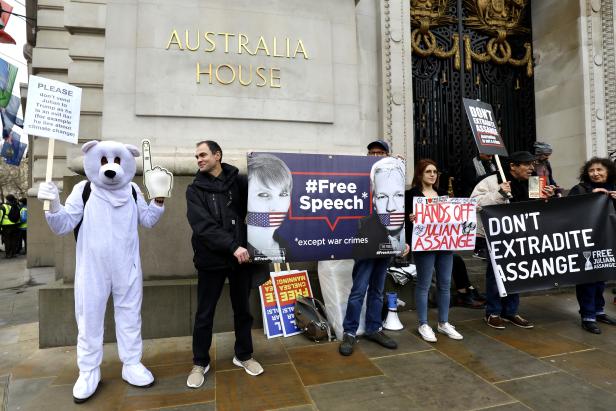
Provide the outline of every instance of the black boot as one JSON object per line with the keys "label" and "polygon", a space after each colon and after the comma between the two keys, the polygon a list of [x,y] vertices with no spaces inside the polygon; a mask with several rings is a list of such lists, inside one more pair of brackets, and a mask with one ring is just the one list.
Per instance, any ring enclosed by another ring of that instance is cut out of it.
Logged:
{"label": "black boot", "polygon": [[596,334],[601,334],[601,330],[597,325],[596,321],[585,321],[583,319],[581,325],[583,329],[591,333]]}

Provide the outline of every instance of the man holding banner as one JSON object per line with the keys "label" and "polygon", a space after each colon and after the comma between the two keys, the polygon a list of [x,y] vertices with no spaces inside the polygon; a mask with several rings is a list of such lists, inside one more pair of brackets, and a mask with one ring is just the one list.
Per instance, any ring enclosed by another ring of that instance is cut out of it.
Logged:
{"label": "man holding banner", "polygon": [[[529,200],[529,194],[528,181],[532,174],[534,169],[535,156],[526,151],[513,152],[509,157],[509,163],[504,170],[507,181],[502,181],[501,177],[497,174],[488,177],[481,181],[474,189],[470,197],[478,199],[478,213],[481,214],[481,208],[489,205],[504,204]],[[505,321],[522,328],[534,328],[533,324],[518,314],[519,300],[519,294],[509,294],[505,297],[500,297],[492,265],[488,263],[486,271],[486,293],[487,299],[485,320],[488,326],[498,329],[505,329]],[[547,185],[542,192],[546,197],[551,197],[555,195],[555,186]],[[478,218],[478,235],[485,237],[484,229],[480,218]]]}
{"label": "man holding banner", "polygon": [[216,306],[227,278],[229,282],[230,295],[234,314],[235,341],[233,364],[244,369],[249,374],[255,376],[263,373],[263,368],[252,356],[253,350],[251,328],[253,319],[250,310],[249,300],[251,285],[251,276],[243,267],[250,262],[247,248],[245,217],[246,219],[247,182],[245,177],[239,175],[239,170],[232,165],[221,162],[223,153],[221,148],[215,141],[207,140],[197,143],[195,155],[199,169],[192,184],[187,187],[187,217],[192,230],[193,261],[198,272],[197,307],[193,332],[193,367],[187,379],[187,386],[191,388],[200,388],[205,380],[204,375],[210,370],[210,358],[209,351],[212,340],[213,323]]}
{"label": "man holding banner", "polygon": [[[370,173],[373,204],[373,214],[360,220],[359,235],[366,230],[377,230],[381,235],[377,245],[382,252],[372,249],[371,253],[391,255],[393,249],[399,249],[399,243],[404,243],[404,170],[399,165],[401,160],[389,157],[389,144],[382,140],[376,140],[367,146],[369,155],[387,157],[374,164]],[[366,321],[364,337],[390,349],[397,349],[397,343],[382,331],[382,321],[383,293],[386,274],[391,258],[359,258],[360,254],[371,254],[366,248],[366,252],[354,253],[356,257],[352,273],[353,282],[343,323],[343,339],[339,347],[340,354],[347,356],[351,355],[356,341],[356,333],[359,326],[359,320],[364,298],[366,298]],[[403,256],[408,253],[409,248],[407,244]]]}

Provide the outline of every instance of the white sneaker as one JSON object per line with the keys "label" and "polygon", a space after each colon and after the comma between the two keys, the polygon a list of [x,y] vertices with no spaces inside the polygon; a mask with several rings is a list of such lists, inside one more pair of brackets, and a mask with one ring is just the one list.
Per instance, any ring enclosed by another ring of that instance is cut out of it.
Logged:
{"label": "white sneaker", "polygon": [[122,379],[129,384],[136,387],[144,388],[148,388],[154,384],[154,377],[150,371],[141,363],[139,363],[130,365],[124,364],[122,371]]}
{"label": "white sneaker", "polygon": [[445,323],[438,323],[437,330],[438,332],[446,335],[450,338],[456,340],[461,340],[464,338],[463,337],[460,333],[456,331],[454,326],[447,322]]}
{"label": "white sneaker", "polygon": [[192,369],[187,379],[187,386],[190,388],[198,388],[202,386],[205,380],[205,374],[211,369],[209,364],[205,367],[197,365],[193,365]]}
{"label": "white sneaker", "polygon": [[73,397],[75,403],[82,403],[88,400],[96,391],[100,381],[101,377],[100,368],[96,368],[92,370],[85,372],[80,372],[77,380],[73,388]]}
{"label": "white sneaker", "polygon": [[264,371],[261,365],[253,358],[251,358],[245,361],[241,361],[234,356],[233,360],[233,364],[244,369],[249,375],[256,376],[262,374]]}
{"label": "white sneaker", "polygon": [[435,333],[434,333],[432,328],[427,324],[423,324],[418,327],[418,331],[420,335],[425,341],[430,342],[436,342],[437,340]]}

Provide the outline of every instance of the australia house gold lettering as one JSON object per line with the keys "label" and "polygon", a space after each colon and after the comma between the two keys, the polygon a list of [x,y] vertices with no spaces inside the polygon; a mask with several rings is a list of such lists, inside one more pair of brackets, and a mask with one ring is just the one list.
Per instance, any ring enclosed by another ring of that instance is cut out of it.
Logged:
{"label": "australia house gold lettering", "polygon": [[280,69],[276,68],[272,68],[270,71],[270,87],[273,88],[281,88],[280,81]]}
{"label": "australia house gold lettering", "polygon": [[298,40],[298,41],[293,57],[294,58],[296,57],[298,53],[302,53],[304,55],[304,59],[309,59],[308,55],[306,51],[303,43],[302,40]]}
{"label": "australia house gold lettering", "polygon": [[251,84],[253,79],[253,72],[252,74],[253,67],[251,64],[249,67],[249,77],[248,81],[244,81],[242,75],[243,70],[242,69],[242,65],[239,65],[238,72],[238,77],[239,83],[243,86],[247,86]]}
{"label": "australia house gold lettering", "polygon": [[246,51],[249,55],[253,55],[256,53],[252,53],[248,47],[248,37],[244,34],[240,33],[238,37],[238,53],[242,55],[242,49]]}
{"label": "australia house gold lettering", "polygon": [[207,74],[209,77],[209,84],[212,84],[212,64],[207,65],[208,69],[206,70],[201,71],[201,67],[199,63],[197,63],[196,68],[196,81],[198,85],[201,81],[200,76],[203,74]]}
{"label": "australia house gold lettering", "polygon": [[257,76],[261,78],[262,82],[261,84],[258,80],[256,83],[256,86],[259,87],[263,87],[267,84],[267,80],[263,72],[265,71],[265,67],[258,67],[256,70],[256,72]]}
{"label": "australia house gold lettering", "polygon": [[[236,73],[233,67],[227,64],[224,64],[217,66],[215,73],[216,78],[218,82],[224,85],[228,85],[234,82],[236,78]],[[222,68],[227,68],[231,71],[231,75],[232,75],[231,79],[227,81],[224,81],[220,76],[220,72]]]}
{"label": "australia house gold lettering", "polygon": [[[231,53],[257,55],[260,51],[262,55],[276,57],[297,58],[300,53],[306,60],[310,59],[309,54],[304,43],[301,39],[292,42],[289,37],[279,38],[275,36],[271,38],[271,41],[264,36],[259,36],[256,42],[252,42],[249,36],[243,33],[239,33],[221,32],[217,33],[209,31],[203,32],[203,38],[205,42],[201,44],[201,30],[192,31],[187,28],[184,33],[184,45],[177,31],[175,28],[171,33],[166,48],[167,50],[174,46],[181,50],[197,51],[203,46],[203,52],[214,52],[217,48],[217,41],[224,41],[224,51],[226,54]],[[237,37],[237,43],[232,39]]]}
{"label": "australia house gold lettering", "polygon": [[186,48],[191,51],[195,51],[199,49],[200,45],[200,33],[201,32],[197,31],[196,39],[197,41],[195,46],[191,46],[190,43],[190,31],[187,29],[185,32],[185,40]]}
{"label": "australia house gold lettering", "polygon": [[174,29],[172,33],[171,34],[169,41],[166,47],[167,51],[169,49],[172,44],[174,44],[178,46],[179,50],[184,50],[181,43],[177,30]]}
{"label": "australia house gold lettering", "polygon": [[216,47],[216,44],[214,39],[212,37],[217,33],[211,32],[205,32],[204,35],[205,40],[210,44],[210,47],[205,49],[204,51],[207,52],[211,52],[215,51]]}
{"label": "australia house gold lettering", "polygon": [[[255,43],[245,33],[217,32],[185,29],[183,42],[177,30],[173,28],[166,46],[167,50],[172,49],[194,51],[201,50],[208,53],[216,51],[219,43],[224,41],[224,53],[247,54],[251,56],[259,55],[280,58],[294,59],[302,57],[305,61],[310,59],[308,51],[301,39],[293,40],[288,37],[279,38],[275,36],[270,39],[260,35]],[[258,87],[282,88],[282,69],[275,67],[259,66],[236,64],[215,64],[211,63],[204,65],[196,62],[196,83],[201,84],[202,76],[207,76],[208,84],[214,84],[214,79],[220,85],[230,85],[236,82],[245,87],[252,85]]]}
{"label": "australia house gold lettering", "polygon": [[[229,51],[229,37],[233,37],[236,35],[232,33],[222,32],[217,34],[225,37],[225,51],[223,52],[228,53]],[[242,54],[238,52],[240,51],[237,52],[240,54]]]}

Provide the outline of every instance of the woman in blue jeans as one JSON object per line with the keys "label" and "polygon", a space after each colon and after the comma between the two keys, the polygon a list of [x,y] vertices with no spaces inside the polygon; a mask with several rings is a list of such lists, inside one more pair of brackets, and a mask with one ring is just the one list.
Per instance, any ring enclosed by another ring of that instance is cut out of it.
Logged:
{"label": "woman in blue jeans", "polygon": [[[428,324],[428,295],[434,269],[436,271],[437,287],[438,319],[437,331],[459,341],[463,338],[448,321],[451,279],[453,262],[453,251],[420,251],[413,253],[413,259],[417,269],[416,300],[417,313],[419,323],[418,332],[425,341],[436,343],[437,339],[433,330]],[[412,210],[414,197],[424,197],[431,198],[447,194],[437,192],[438,172],[436,163],[429,159],[421,159],[416,166],[411,189],[406,192],[406,210]],[[409,223],[409,236],[407,241],[411,241],[412,227]],[[409,215],[411,223],[415,221],[414,213]]]}

